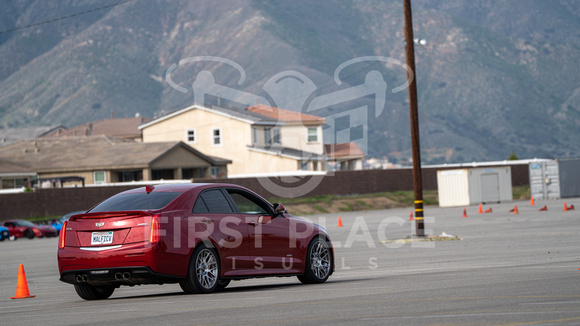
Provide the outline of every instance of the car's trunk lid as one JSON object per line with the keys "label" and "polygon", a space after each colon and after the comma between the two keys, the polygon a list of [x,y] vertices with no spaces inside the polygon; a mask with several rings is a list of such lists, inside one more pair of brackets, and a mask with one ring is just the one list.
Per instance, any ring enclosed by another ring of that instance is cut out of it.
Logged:
{"label": "car's trunk lid", "polygon": [[112,246],[145,241],[148,240],[151,229],[152,215],[143,211],[123,211],[121,212],[93,213],[80,214],[72,216],[66,226],[66,237],[65,242],[66,246],[91,247],[108,246]]}

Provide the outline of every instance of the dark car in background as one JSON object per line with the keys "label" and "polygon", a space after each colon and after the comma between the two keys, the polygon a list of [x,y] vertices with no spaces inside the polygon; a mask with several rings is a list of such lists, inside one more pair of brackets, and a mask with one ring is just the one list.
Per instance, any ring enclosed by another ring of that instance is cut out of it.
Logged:
{"label": "dark car in background", "polygon": [[185,293],[206,293],[225,288],[231,280],[273,276],[297,276],[302,283],[324,283],[334,271],[334,254],[330,238],[325,228],[301,218],[290,215],[281,204],[272,204],[250,190],[236,185],[226,184],[175,184],[169,185],[148,186],[122,192],[100,203],[85,213],[72,216],[62,227],[57,251],[60,280],[73,285],[78,295],[85,300],[105,299],[112,295],[115,289],[123,285],[179,283]]}
{"label": "dark car in background", "polygon": [[28,220],[8,220],[3,222],[3,226],[9,229],[10,236],[16,238],[14,239],[25,237],[29,239],[36,237],[42,238],[43,237],[54,237],[58,236],[56,229],[49,225],[36,225]]}

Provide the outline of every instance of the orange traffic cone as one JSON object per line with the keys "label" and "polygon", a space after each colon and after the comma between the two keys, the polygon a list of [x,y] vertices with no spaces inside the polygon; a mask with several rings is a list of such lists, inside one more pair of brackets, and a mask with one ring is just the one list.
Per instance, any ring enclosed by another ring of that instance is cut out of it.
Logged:
{"label": "orange traffic cone", "polygon": [[533,205],[531,206],[535,205],[534,199],[532,195],[530,202],[530,205]]}
{"label": "orange traffic cone", "polygon": [[568,210],[574,210],[575,208],[573,204],[571,204],[569,208],[568,206]]}
{"label": "orange traffic cone", "polygon": [[24,268],[22,264],[20,264],[19,267],[18,277],[17,284],[16,295],[15,297],[11,297],[11,299],[16,299],[31,298],[35,297],[35,295],[31,295],[30,296],[28,287],[25,273]]}
{"label": "orange traffic cone", "polygon": [[564,207],[563,211],[568,211],[568,207],[566,201],[564,203]]}
{"label": "orange traffic cone", "polygon": [[479,206],[478,213],[481,214],[483,213],[482,206],[482,204],[479,204]]}
{"label": "orange traffic cone", "polygon": [[517,205],[515,205],[514,208],[514,215],[520,214],[518,212],[518,210]]}
{"label": "orange traffic cone", "polygon": [[343,227],[342,220],[341,222],[341,218],[339,215],[338,220],[338,225],[336,226],[340,227]]}
{"label": "orange traffic cone", "polygon": [[463,212],[463,216],[461,217],[466,218],[467,217],[466,210],[466,208],[464,208]]}
{"label": "orange traffic cone", "polygon": [[540,211],[547,211],[547,207],[545,204],[543,207],[538,210]]}
{"label": "orange traffic cone", "polygon": [[492,212],[492,208],[490,208],[488,209],[483,213],[491,213]]}
{"label": "orange traffic cone", "polygon": [[413,221],[413,211],[410,211],[410,216],[409,221]]}

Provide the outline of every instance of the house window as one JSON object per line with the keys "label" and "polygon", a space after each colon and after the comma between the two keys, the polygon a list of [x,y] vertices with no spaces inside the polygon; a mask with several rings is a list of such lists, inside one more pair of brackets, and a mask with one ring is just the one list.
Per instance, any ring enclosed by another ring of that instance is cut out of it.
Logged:
{"label": "house window", "polygon": [[258,145],[258,132],[257,127],[252,127],[253,137],[253,145],[256,146]]}
{"label": "house window", "polygon": [[264,130],[264,134],[265,144],[267,145],[271,145],[272,141],[271,132],[271,128],[269,127],[265,127]]}
{"label": "house window", "polygon": [[14,179],[14,188],[20,188],[25,187],[26,183],[26,179],[18,178],[16,179]]}
{"label": "house window", "polygon": [[187,130],[187,141],[193,143],[197,142],[196,141],[196,134],[195,129],[191,129]]}
{"label": "house window", "polygon": [[316,127],[309,127],[308,130],[308,142],[318,142],[318,128]]}
{"label": "house window", "polygon": [[105,171],[95,171],[94,174],[94,182],[95,184],[99,184],[106,183],[106,176]]}
{"label": "house window", "polygon": [[173,180],[174,178],[174,170],[172,169],[159,169],[157,170],[152,170],[152,180]]}
{"label": "house window", "polygon": [[211,169],[211,178],[213,178],[213,179],[222,177],[221,172],[221,168],[218,166],[212,166]]}
{"label": "house window", "polygon": [[222,145],[221,134],[221,128],[214,128],[212,131],[213,141],[213,145],[216,146]]}
{"label": "house window", "polygon": [[143,180],[142,174],[142,170],[129,170],[127,171],[119,171],[117,174],[118,181],[121,182],[139,181]]}
{"label": "house window", "polygon": [[273,144],[281,145],[281,138],[280,129],[279,127],[275,127],[273,130]]}
{"label": "house window", "polygon": [[299,161],[299,170],[306,171],[308,170],[308,163],[310,162],[306,161]]}

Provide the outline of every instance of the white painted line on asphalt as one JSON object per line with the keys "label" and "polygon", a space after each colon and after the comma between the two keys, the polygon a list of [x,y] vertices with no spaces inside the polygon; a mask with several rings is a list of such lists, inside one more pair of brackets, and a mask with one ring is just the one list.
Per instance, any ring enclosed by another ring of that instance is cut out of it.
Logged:
{"label": "white painted line on asphalt", "polygon": [[542,305],[559,304],[572,304],[579,305],[580,303],[580,301],[555,301],[553,302],[547,302],[529,303],[520,303],[520,305]]}

